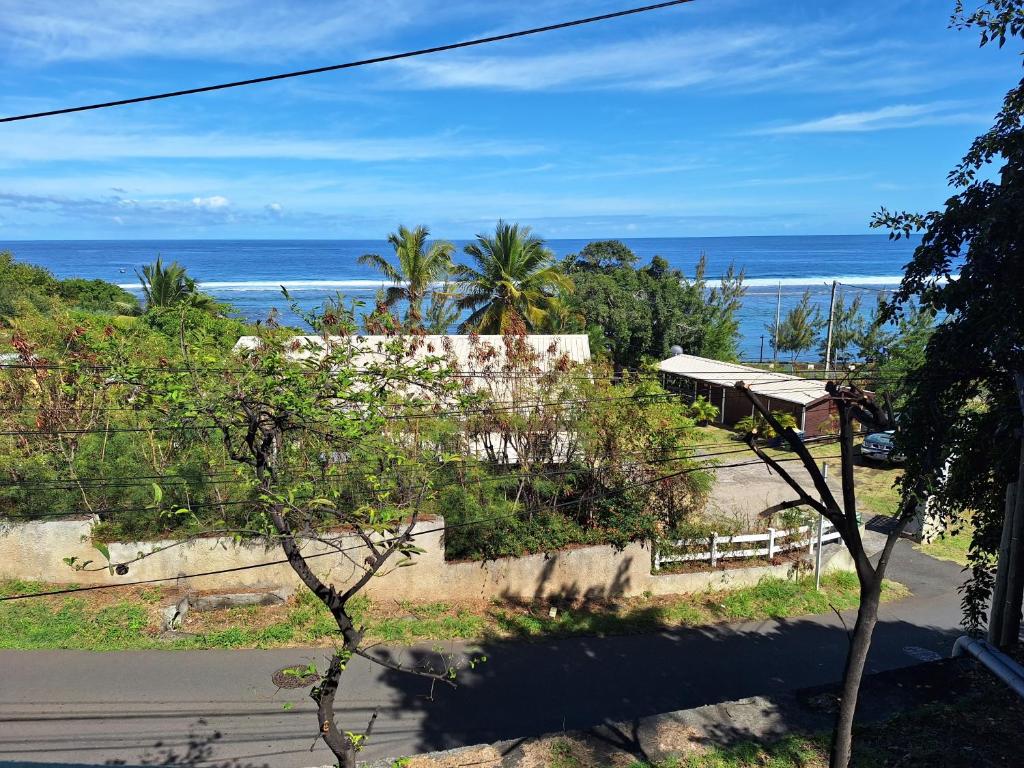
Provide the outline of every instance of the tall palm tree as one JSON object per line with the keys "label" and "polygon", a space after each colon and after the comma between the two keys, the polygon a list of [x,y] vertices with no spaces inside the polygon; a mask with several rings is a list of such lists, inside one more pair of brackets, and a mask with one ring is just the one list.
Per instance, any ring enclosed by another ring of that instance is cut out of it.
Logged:
{"label": "tall palm tree", "polygon": [[154,263],[143,266],[141,272],[135,272],[141,284],[146,304],[146,310],[171,307],[186,301],[199,309],[208,309],[214,306],[212,298],[199,292],[195,280],[188,275],[186,269],[175,261],[165,267],[159,255]]}
{"label": "tall palm tree", "polygon": [[373,267],[385,275],[394,285],[388,288],[384,296],[384,305],[390,308],[399,301],[406,301],[408,305],[405,322],[408,329],[421,328],[423,321],[423,303],[433,283],[447,276],[452,267],[451,258],[455,247],[450,243],[442,241],[433,242],[425,251],[430,230],[423,225],[410,229],[400,225],[397,232],[389,234],[387,239],[396,254],[394,265],[379,254],[369,253],[359,257],[358,263]]}
{"label": "tall palm tree", "polygon": [[559,313],[558,291],[572,291],[572,281],[556,266],[552,252],[545,247],[543,240],[532,234],[530,228],[498,221],[494,236],[478,235],[477,242],[465,246],[464,251],[475,263],[474,267],[457,265],[453,273],[463,289],[458,303],[459,309],[474,311],[459,327],[463,332],[500,333],[543,330],[550,314]]}

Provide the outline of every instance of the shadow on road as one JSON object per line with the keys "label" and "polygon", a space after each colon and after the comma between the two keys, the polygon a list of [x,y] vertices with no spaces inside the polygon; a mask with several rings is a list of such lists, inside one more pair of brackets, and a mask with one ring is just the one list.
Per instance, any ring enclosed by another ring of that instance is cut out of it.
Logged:
{"label": "shadow on road", "polygon": [[[486,642],[477,648],[489,661],[460,674],[458,689],[431,689],[421,680],[388,671],[383,679],[401,695],[392,715],[400,721],[417,715],[419,752],[549,733],[606,726],[596,733],[641,758],[636,731],[640,717],[760,696],[777,696],[787,692],[837,681],[841,676],[848,640],[844,629],[815,617],[734,627],[727,625],[687,629],[642,636],[549,639],[530,643]],[[899,621],[880,621],[866,672],[871,673],[916,663],[921,648],[946,656],[958,630]],[[781,735],[794,727],[827,726],[829,717],[808,711],[807,720],[793,723],[792,713],[737,711],[734,706],[715,714],[719,721],[706,723],[716,740],[728,742],[756,735]],[[435,664],[432,651],[405,652],[404,663]],[[759,724],[756,734],[745,724],[751,719]],[[633,724],[633,732],[622,730],[621,723]],[[864,699],[862,712],[871,706],[870,699]]]}
{"label": "shadow on road", "polygon": [[[109,766],[124,766],[128,768],[140,768],[152,766],[160,766],[180,768],[263,768],[269,768],[269,763],[259,763],[235,759],[221,759],[216,757],[217,748],[223,737],[221,732],[212,728],[204,718],[198,718],[190,727],[184,744],[177,746],[157,741],[144,751],[139,759],[130,761],[117,759],[106,760],[102,765]],[[0,759],[0,768],[96,768],[97,764],[91,763],[5,761]]]}

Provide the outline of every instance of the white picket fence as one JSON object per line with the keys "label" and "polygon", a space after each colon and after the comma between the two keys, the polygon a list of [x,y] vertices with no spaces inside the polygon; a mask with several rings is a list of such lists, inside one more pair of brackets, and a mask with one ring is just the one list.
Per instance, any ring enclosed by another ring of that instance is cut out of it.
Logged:
{"label": "white picket fence", "polygon": [[[817,526],[806,525],[786,530],[768,529],[767,533],[742,534],[723,537],[714,532],[709,537],[668,542],[670,547],[682,549],[706,544],[709,549],[694,552],[676,553],[663,553],[656,547],[654,554],[654,569],[658,571],[663,564],[676,562],[707,561],[714,567],[720,559],[764,557],[773,558],[776,554],[805,547],[812,553],[817,539]],[[822,519],[822,545],[842,538],[830,522]],[[733,549],[732,545],[755,544],[752,548]],[[756,546],[763,541],[765,546]]]}

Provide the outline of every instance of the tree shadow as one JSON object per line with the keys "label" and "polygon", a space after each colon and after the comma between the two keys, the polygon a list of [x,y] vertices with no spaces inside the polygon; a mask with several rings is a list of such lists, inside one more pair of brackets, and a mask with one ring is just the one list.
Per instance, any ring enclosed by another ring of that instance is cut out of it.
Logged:
{"label": "tree shadow", "polygon": [[[670,712],[691,741],[735,742],[751,738],[777,738],[794,730],[830,729],[832,713],[794,696],[793,691],[832,684],[841,678],[848,639],[845,631],[832,616],[795,619],[678,629],[649,634],[611,637],[571,637],[540,639],[528,644],[493,640],[462,650],[467,655],[485,655],[489,661],[460,673],[457,689],[434,690],[432,698],[422,681],[385,670],[381,678],[398,696],[393,710],[416,721],[416,733],[404,743],[404,755],[573,730],[592,730],[594,735],[643,760],[650,738],[644,738],[645,717]],[[870,674],[918,663],[904,648],[925,648],[947,656],[959,629],[880,620],[866,671]],[[437,650],[421,648],[404,651],[404,663],[429,664]],[[877,711],[878,696],[866,685],[858,719]],[[388,658],[392,650],[380,647],[374,651]]]}
{"label": "tree shadow", "polygon": [[187,768],[198,766],[205,768],[267,768],[267,763],[259,764],[238,759],[221,760],[216,757],[216,749],[223,736],[219,730],[211,729],[204,718],[199,718],[189,728],[188,736],[183,746],[166,745],[163,741],[158,741],[145,751],[139,759],[131,762],[119,759],[107,760],[103,765],[116,766],[129,766],[133,768],[140,766],[161,766]]}

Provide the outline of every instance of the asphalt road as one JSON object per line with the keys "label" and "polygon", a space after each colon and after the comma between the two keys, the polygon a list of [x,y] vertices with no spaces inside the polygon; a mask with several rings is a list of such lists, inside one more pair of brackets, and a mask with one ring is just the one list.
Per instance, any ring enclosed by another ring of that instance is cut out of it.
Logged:
{"label": "asphalt road", "polygon": [[[812,617],[732,624],[638,636],[563,639],[531,643],[496,643],[483,646],[448,645],[448,651],[486,653],[489,662],[461,674],[459,688],[430,691],[428,683],[357,660],[346,673],[341,696],[346,728],[362,730],[375,707],[381,712],[363,757],[387,757],[599,724],[756,695],[768,695],[839,680],[847,641],[841,621],[834,615]],[[309,766],[330,763],[330,753],[315,740],[316,721],[312,703],[299,691],[276,690],[270,675],[282,666],[323,660],[324,649],[261,651],[138,652],[0,651],[0,766],[140,765]],[[882,607],[867,673],[917,664],[930,655],[949,655],[961,617],[955,587],[964,579],[958,566],[928,558],[901,541],[889,575],[911,587],[914,597]],[[407,660],[431,656],[430,647],[405,650]]]}

